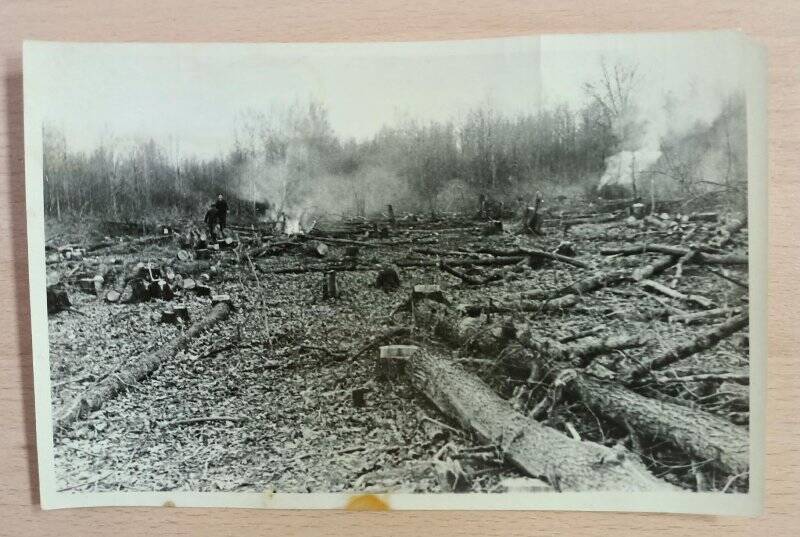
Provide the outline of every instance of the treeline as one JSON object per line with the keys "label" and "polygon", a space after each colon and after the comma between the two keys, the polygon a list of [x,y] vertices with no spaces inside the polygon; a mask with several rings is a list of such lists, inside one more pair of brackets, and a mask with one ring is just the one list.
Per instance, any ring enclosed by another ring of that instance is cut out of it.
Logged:
{"label": "treeline", "polygon": [[[88,215],[116,220],[136,220],[148,217],[196,217],[219,191],[227,195],[234,217],[245,219],[277,212],[297,213],[309,211],[366,215],[391,203],[400,210],[422,211],[474,209],[479,193],[510,201],[526,202],[539,190],[551,197],[560,194],[586,195],[595,191],[608,162],[627,143],[600,97],[576,111],[564,106],[531,114],[508,118],[486,108],[475,109],[456,123],[407,123],[383,129],[367,141],[342,140],[331,128],[325,108],[315,103],[268,114],[251,112],[240,117],[233,146],[216,159],[183,158],[151,139],[127,145],[104,143],[89,153],[70,150],[68,140],[56,129],[44,126],[44,193],[46,215],[57,218]],[[657,182],[659,195],[680,192],[695,195],[716,184],[724,187],[746,179],[746,125],[743,97],[731,97],[714,123],[701,125],[662,141],[662,157],[647,170],[639,170],[639,190],[643,193]]]}

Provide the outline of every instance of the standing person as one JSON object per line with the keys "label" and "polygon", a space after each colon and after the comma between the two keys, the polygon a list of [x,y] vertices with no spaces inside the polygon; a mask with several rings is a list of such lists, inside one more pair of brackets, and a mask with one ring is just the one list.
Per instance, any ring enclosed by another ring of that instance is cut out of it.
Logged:
{"label": "standing person", "polygon": [[205,215],[204,220],[207,226],[209,235],[209,242],[217,240],[216,233],[216,227],[219,221],[218,216],[218,211],[214,203],[208,209]]}
{"label": "standing person", "polygon": [[221,233],[225,233],[224,232],[226,225],[228,209],[228,204],[224,198],[222,193],[220,193],[215,203],[215,207],[217,212],[217,217],[220,228]]}

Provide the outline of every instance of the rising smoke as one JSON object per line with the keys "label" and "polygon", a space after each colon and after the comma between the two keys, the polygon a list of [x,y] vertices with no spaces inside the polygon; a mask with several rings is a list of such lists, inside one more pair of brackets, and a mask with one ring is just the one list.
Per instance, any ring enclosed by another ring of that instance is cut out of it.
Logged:
{"label": "rising smoke", "polygon": [[[605,92],[599,92],[589,85],[590,93],[606,111],[612,132],[619,141],[619,151],[606,159],[605,170],[600,179],[599,187],[616,184],[630,187],[645,177],[654,189],[655,176],[661,183],[668,175],[659,170],[665,158],[664,146],[673,146],[689,136],[696,136],[698,131],[707,130],[709,136],[713,136],[711,126],[720,116],[729,97],[706,86],[694,84],[682,91],[671,91],[664,93],[643,91],[650,86],[644,77],[639,77],[634,68],[627,71],[635,73],[635,80],[627,80],[631,88],[612,87],[620,83],[618,78],[608,74],[609,68],[604,65],[605,81],[612,80],[611,84],[604,85]],[[712,152],[722,144],[709,141],[707,160],[719,159]],[[626,72],[624,67],[614,66],[614,71]],[[629,98],[624,100],[620,98],[621,93]]]}

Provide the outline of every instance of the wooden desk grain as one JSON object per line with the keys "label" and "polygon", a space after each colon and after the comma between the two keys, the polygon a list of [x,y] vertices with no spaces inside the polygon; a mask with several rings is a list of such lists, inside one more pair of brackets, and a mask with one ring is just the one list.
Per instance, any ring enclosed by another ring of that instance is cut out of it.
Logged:
{"label": "wooden desk grain", "polygon": [[[531,1],[419,0],[414,2],[391,0],[337,2],[322,0],[213,2],[206,0],[161,2],[23,1],[0,0],[0,103],[0,352],[0,535],[119,536],[156,532],[160,535],[309,535],[314,534],[385,535],[543,535],[651,534],[664,535],[708,534],[789,536],[798,534],[800,419],[800,367],[798,363],[798,253],[800,113],[798,86],[800,39],[800,3],[795,1],[665,0],[541,0]],[[145,508],[89,509],[44,512],[39,509],[36,483],[33,397],[27,275],[23,164],[21,43],[24,38],[83,41],[358,41],[456,39],[546,33],[700,30],[738,27],[767,46],[769,51],[770,273],[766,515],[757,519],[662,515],[532,512],[419,512],[367,513]]]}

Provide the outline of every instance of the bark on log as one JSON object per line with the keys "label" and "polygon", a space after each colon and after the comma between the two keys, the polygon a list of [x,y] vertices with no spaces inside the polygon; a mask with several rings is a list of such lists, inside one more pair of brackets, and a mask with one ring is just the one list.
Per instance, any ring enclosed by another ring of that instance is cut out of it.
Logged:
{"label": "bark on log", "polygon": [[558,379],[573,395],[586,403],[596,412],[622,424],[627,423],[647,435],[668,440],[695,457],[713,461],[722,469],[736,475],[747,469],[749,444],[747,432],[720,417],[702,411],[644,397],[621,385],[605,383],[587,375],[567,368],[586,359],[598,352],[641,345],[643,341],[634,336],[619,336],[607,338],[604,342],[593,341],[587,344],[563,345],[554,340],[534,336],[529,329],[517,330],[515,336],[509,337],[508,329],[503,324],[485,325],[481,319],[459,320],[450,311],[438,304],[428,304],[426,308],[419,306],[416,321],[451,346],[465,348],[474,352],[494,356],[503,348],[510,349],[516,340],[534,353],[528,355],[515,352],[507,353],[503,358],[512,358],[515,369],[522,365],[526,374],[534,370],[550,372],[550,378]]}
{"label": "bark on log", "polygon": [[662,253],[667,255],[681,257],[691,253],[694,249],[699,252],[692,258],[697,262],[711,264],[734,265],[748,265],[748,256],[745,254],[719,254],[702,251],[708,249],[701,246],[690,248],[659,244],[644,244],[618,248],[607,248],[600,250],[603,255],[633,255],[651,252],[658,253]]}
{"label": "bark on log", "polygon": [[610,213],[608,214],[603,214],[595,216],[563,219],[552,219],[547,222],[549,224],[559,224],[563,226],[569,226],[587,224],[599,224],[612,222],[620,219],[622,215]]}
{"label": "bark on log", "polygon": [[419,350],[407,360],[406,373],[412,385],[426,396],[441,411],[475,433],[482,442],[499,445],[505,458],[531,476],[545,478],[557,491],[582,491],[603,490],[626,491],[669,491],[678,489],[667,483],[652,476],[636,456],[624,450],[608,448],[592,442],[574,440],[517,412],[477,377],[457,366],[424,350]]}
{"label": "bark on log", "polygon": [[687,324],[697,321],[705,321],[714,318],[737,314],[741,313],[741,308],[719,308],[693,313],[678,315],[673,315],[668,318],[669,322],[683,322]]}
{"label": "bark on log", "polygon": [[711,246],[721,247],[727,245],[732,239],[734,235],[747,225],[747,215],[743,215],[736,219],[735,219],[721,229],[719,238],[711,241]]}
{"label": "bark on log", "polygon": [[462,280],[466,285],[479,286],[499,280],[503,277],[498,273],[494,273],[484,277],[478,278],[473,277],[459,271],[451,267],[442,261],[440,267],[442,271],[450,274]]}
{"label": "bark on log", "polygon": [[554,260],[581,268],[587,269],[591,269],[592,265],[569,256],[559,254],[536,249],[518,247],[520,248],[482,248],[474,250],[477,253],[484,254],[488,254],[500,257],[515,257],[524,256],[541,258]]}
{"label": "bark on log", "polygon": [[167,242],[174,237],[171,235],[157,235],[155,236],[149,236],[120,243],[115,243],[112,245],[99,247],[95,251],[106,248],[109,248],[109,253],[129,253],[133,247],[142,246],[159,243]]}
{"label": "bark on log", "polygon": [[273,274],[299,274],[313,272],[328,272],[332,270],[339,272],[377,271],[382,269],[380,265],[354,265],[352,263],[337,263],[310,265],[263,270],[264,273]]}
{"label": "bark on log", "polygon": [[631,281],[631,275],[625,270],[611,270],[613,271],[600,272],[591,276],[574,282],[564,287],[554,290],[543,290],[539,289],[505,296],[507,299],[540,300],[544,300],[551,299],[566,295],[573,294],[578,296],[590,293],[604,287],[616,285],[620,283]]}
{"label": "bark on log", "polygon": [[[646,344],[648,340],[638,335],[615,335],[604,338],[588,337],[579,342],[568,345],[549,338],[534,337],[526,327],[513,326],[510,321],[501,319],[487,326],[482,318],[471,317],[460,318],[447,306],[428,301],[419,303],[415,309],[415,323],[451,345],[467,349],[473,352],[495,356],[512,341],[517,341],[537,355],[546,355],[550,359],[584,365],[594,357],[614,351],[638,347]],[[529,362],[516,362],[513,367],[530,371],[534,364]],[[505,359],[517,359],[525,355],[513,354]]]}
{"label": "bark on log", "polygon": [[573,294],[553,298],[539,301],[526,299],[508,299],[492,301],[488,303],[482,303],[462,305],[458,307],[469,315],[477,315],[483,313],[497,313],[528,312],[539,313],[560,311],[574,306],[579,303],[579,298]]}
{"label": "bark on log", "polygon": [[132,357],[128,363],[115,374],[109,376],[86,392],[79,396],[59,415],[54,420],[54,428],[58,430],[66,427],[75,421],[84,413],[99,409],[105,401],[112,397],[126,386],[136,383],[150,374],[163,362],[171,358],[180,350],[186,347],[191,340],[207,329],[226,318],[231,312],[230,303],[220,303],[213,307],[207,316],[191,326],[182,334],[156,351],[146,355]]}
{"label": "bark on log", "polygon": [[710,308],[714,303],[709,299],[700,295],[695,295],[693,294],[687,295],[676,290],[654,281],[645,279],[640,282],[640,286],[653,290],[675,299],[684,301],[694,303],[704,308]]}
{"label": "bark on log", "polygon": [[623,382],[632,383],[647,375],[652,370],[662,369],[667,366],[713,346],[723,339],[740,330],[747,328],[749,324],[749,315],[747,311],[717,326],[710,330],[675,346],[640,363],[623,375]]}
{"label": "bark on log", "polygon": [[631,279],[638,282],[659,274],[668,268],[676,264],[682,258],[675,256],[667,255],[659,258],[655,261],[641,267],[636,268],[631,274]]}
{"label": "bark on log", "polygon": [[645,397],[613,382],[605,382],[585,374],[576,373],[566,385],[568,391],[595,411],[642,434],[655,438],[668,440],[698,460],[708,461],[727,473],[734,475],[747,471],[749,467],[749,435],[747,430],[719,416],[702,411]]}
{"label": "bark on log", "polygon": [[416,260],[402,259],[395,262],[396,266],[407,267],[436,267],[440,263],[444,263],[451,267],[480,266],[504,266],[513,265],[526,260],[527,258],[523,256],[516,256],[512,257],[505,257],[490,259],[454,259],[432,260]]}

